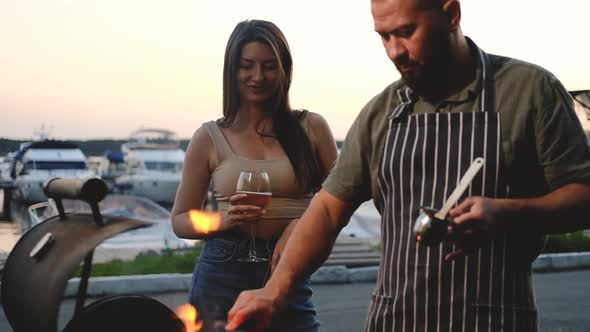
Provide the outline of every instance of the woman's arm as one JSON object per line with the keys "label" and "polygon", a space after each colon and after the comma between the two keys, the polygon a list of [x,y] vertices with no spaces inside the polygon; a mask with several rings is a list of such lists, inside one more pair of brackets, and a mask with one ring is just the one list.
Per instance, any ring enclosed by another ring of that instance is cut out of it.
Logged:
{"label": "woman's arm", "polygon": [[221,214],[211,214],[212,220],[208,223],[190,222],[191,211],[199,211],[203,209],[209,186],[212,170],[217,166],[217,157],[214,143],[206,127],[200,127],[193,136],[186,152],[181,182],[177,191],[172,213],[172,224],[175,234],[180,238],[200,239],[210,237],[241,224],[251,222],[259,219],[262,213],[261,209],[256,206],[238,204],[247,195],[237,194],[230,197],[230,207]]}
{"label": "woman's arm", "polygon": [[211,169],[210,164],[216,161],[215,146],[206,128],[202,125],[194,134],[187,148],[184,161],[182,178],[177,192],[172,211],[172,223],[173,229],[176,235],[182,238],[204,238],[207,234],[203,230],[195,229],[190,221],[189,214],[189,210],[202,210],[205,202],[210,181]]}

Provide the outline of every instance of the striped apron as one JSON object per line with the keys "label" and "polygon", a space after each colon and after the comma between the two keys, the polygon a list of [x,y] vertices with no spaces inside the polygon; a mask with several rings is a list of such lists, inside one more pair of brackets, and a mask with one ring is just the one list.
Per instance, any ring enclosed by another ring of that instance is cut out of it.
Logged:
{"label": "striped apron", "polygon": [[412,114],[413,104],[409,88],[402,88],[397,92],[402,102],[392,111],[379,174],[379,186],[383,205],[378,207],[382,215],[382,261],[366,324],[366,331],[537,331],[537,317],[532,288],[531,257],[525,257],[514,236],[505,235],[486,243],[473,254],[450,262],[444,262],[444,256],[456,249],[452,243],[443,243],[436,247],[428,247],[417,244],[411,230],[422,205],[440,209],[476,156],[483,157],[486,163],[462,198],[475,195],[500,198],[507,197],[508,189],[503,168],[500,132],[500,115],[494,108],[494,76],[486,53],[478,49],[481,63],[481,101],[478,111],[466,113],[448,113]]}

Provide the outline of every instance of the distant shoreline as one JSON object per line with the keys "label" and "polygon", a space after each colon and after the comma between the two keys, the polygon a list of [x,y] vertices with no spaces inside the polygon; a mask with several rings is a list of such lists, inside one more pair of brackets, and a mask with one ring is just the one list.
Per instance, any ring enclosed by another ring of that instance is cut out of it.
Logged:
{"label": "distant shoreline", "polygon": [[[121,145],[127,142],[127,139],[100,139],[78,140],[69,140],[65,139],[65,141],[73,143],[79,146],[86,156],[97,156],[104,155],[106,151],[120,151]],[[24,140],[4,138],[0,138],[0,156],[4,156],[10,152],[17,151],[21,143],[32,141],[30,140]],[[186,149],[191,139],[179,139],[180,148],[186,151]],[[342,144],[342,140],[336,141],[339,149]]]}

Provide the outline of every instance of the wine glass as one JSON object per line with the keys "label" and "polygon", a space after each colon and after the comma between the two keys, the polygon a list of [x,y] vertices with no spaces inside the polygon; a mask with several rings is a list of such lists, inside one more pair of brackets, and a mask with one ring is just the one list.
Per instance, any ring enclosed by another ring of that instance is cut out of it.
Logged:
{"label": "wine glass", "polygon": [[[269,178],[267,172],[258,170],[253,171],[241,171],[237,184],[236,193],[246,194],[247,196],[241,200],[240,204],[257,206],[263,209],[270,203],[272,195]],[[256,224],[250,224],[250,230],[251,240],[249,244],[249,252],[248,257],[238,259],[239,261],[252,262],[267,262],[269,258],[259,257],[256,254],[255,240],[256,236]]]}

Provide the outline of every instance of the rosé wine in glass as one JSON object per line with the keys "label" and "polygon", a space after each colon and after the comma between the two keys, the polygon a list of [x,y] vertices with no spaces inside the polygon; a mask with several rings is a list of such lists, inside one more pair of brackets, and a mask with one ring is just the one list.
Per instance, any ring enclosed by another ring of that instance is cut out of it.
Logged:
{"label": "ros\u00e9 wine in glass", "polygon": [[[236,193],[246,194],[246,196],[240,200],[239,204],[244,205],[254,205],[264,209],[270,203],[272,195],[269,178],[267,172],[258,170],[254,171],[242,171],[237,182]],[[256,224],[251,224],[250,228],[251,238],[249,245],[249,252],[248,257],[237,260],[248,262],[265,262],[269,260],[266,258],[257,256],[255,243],[256,235]]]}
{"label": "ros\u00e9 wine in glass", "polygon": [[238,191],[235,193],[244,194],[248,195],[240,200],[240,204],[247,205],[252,205],[257,206],[263,209],[269,205],[272,197],[272,192],[262,192],[242,191]]}

